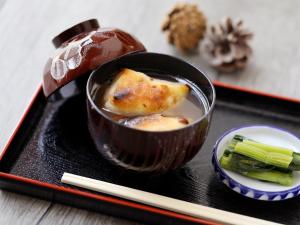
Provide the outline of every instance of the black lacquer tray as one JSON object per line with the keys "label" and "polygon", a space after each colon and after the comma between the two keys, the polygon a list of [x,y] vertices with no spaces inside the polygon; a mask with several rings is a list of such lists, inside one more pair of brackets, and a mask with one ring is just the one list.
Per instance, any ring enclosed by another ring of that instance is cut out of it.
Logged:
{"label": "black lacquer tray", "polygon": [[242,196],[229,189],[218,179],[213,170],[211,163],[212,148],[217,139],[226,131],[232,128],[252,124],[274,125],[288,130],[295,134],[300,136],[300,101],[256,92],[215,82],[217,100],[211,126],[207,140],[198,155],[190,162],[181,168],[162,176],[148,176],[130,173],[113,166],[97,153],[89,136],[86,125],[85,100],[84,94],[78,94],[70,98],[47,103],[40,88],[38,91],[2,154],[0,164],[0,183],[2,188],[31,195],[66,204],[153,224],[191,224],[195,223],[212,224],[216,223],[176,213],[105,195],[65,185],[60,182],[63,172],[67,172],[126,186],[183,200],[254,217],[289,224],[295,224],[300,223],[300,209],[299,198],[278,202],[267,202],[250,199]]}

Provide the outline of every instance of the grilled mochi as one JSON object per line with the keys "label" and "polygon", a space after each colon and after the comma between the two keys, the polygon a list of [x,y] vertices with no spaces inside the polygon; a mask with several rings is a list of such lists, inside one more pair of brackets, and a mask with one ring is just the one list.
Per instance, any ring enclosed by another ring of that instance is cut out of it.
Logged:
{"label": "grilled mochi", "polygon": [[185,84],[177,82],[174,82],[151,78],[143,73],[128,69],[122,69],[104,95],[104,107],[112,112],[128,116],[149,115],[149,114],[160,113],[177,105],[186,97],[189,91],[189,87]]}
{"label": "grilled mochi", "polygon": [[125,124],[126,126],[142,130],[151,131],[163,131],[172,130],[176,129],[181,128],[189,124],[189,122],[186,118],[182,117],[178,117],[164,116],[160,114],[152,114],[152,115],[136,117],[132,119],[126,121]]}

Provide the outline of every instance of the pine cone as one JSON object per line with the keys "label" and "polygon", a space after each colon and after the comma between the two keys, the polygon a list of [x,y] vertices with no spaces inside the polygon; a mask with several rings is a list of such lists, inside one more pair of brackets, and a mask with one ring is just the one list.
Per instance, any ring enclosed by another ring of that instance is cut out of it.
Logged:
{"label": "pine cone", "polygon": [[252,52],[251,48],[248,43],[249,40],[252,39],[253,35],[252,33],[242,27],[244,21],[240,20],[235,23],[234,24],[230,18],[227,18],[218,25],[210,27],[210,32],[208,32],[205,46],[205,49],[208,54],[211,65],[220,71],[225,72],[232,72],[239,69],[242,69],[246,66],[248,59]]}
{"label": "pine cone", "polygon": [[185,52],[189,50],[195,49],[198,45],[199,41],[203,38],[206,28],[206,19],[203,13],[198,9],[196,5],[192,4],[176,4],[173,9],[169,13],[165,21],[162,26],[162,30],[167,32],[168,41],[176,46],[176,47]]}

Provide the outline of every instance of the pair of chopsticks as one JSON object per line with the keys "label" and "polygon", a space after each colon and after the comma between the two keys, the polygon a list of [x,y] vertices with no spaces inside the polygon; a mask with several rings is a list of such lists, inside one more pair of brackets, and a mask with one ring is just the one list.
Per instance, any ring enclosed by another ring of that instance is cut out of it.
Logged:
{"label": "pair of chopsticks", "polygon": [[241,225],[274,225],[278,223],[276,223],[251,217],[229,212],[184,201],[164,196],[143,191],[118,185],[93,179],[68,173],[64,173],[61,181],[64,183],[83,188],[107,194],[111,195],[148,205],[163,209],[190,216],[220,223],[224,224]]}

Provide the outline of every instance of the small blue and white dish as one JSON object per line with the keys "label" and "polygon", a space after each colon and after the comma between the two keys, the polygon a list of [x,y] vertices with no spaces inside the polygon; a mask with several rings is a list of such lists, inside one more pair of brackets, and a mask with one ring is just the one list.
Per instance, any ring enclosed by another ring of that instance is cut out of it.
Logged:
{"label": "small blue and white dish", "polygon": [[223,183],[231,189],[244,196],[258,200],[271,201],[277,201],[284,200],[298,196],[300,193],[300,171],[293,171],[294,182],[293,186],[283,186],[278,184],[251,179],[236,173],[221,168],[219,161],[227,145],[234,135],[239,134],[263,143],[285,147],[290,149],[296,152],[300,152],[300,140],[294,135],[282,129],[268,126],[258,125],[253,126],[247,126],[233,129],[223,135],[216,143],[214,147],[212,161],[215,171]]}

